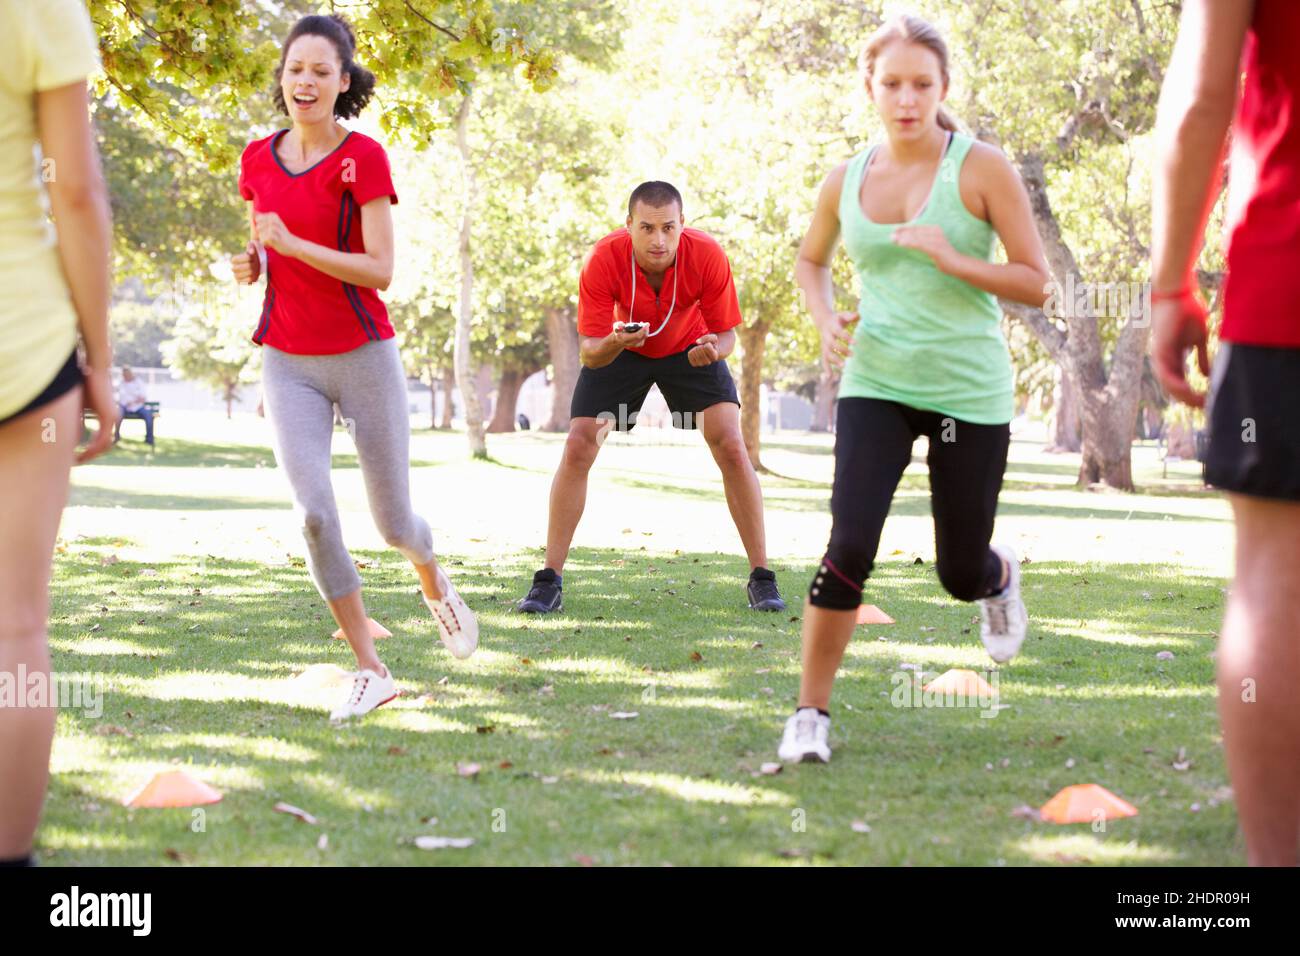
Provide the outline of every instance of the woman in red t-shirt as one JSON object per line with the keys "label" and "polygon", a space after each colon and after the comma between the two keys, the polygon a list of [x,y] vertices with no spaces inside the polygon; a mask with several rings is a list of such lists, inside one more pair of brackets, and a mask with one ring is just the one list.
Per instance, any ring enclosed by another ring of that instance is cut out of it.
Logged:
{"label": "woman in red t-shirt", "polygon": [[373,637],[380,627],[368,618],[362,599],[360,578],[344,544],[330,478],[330,454],[336,403],[355,442],[373,518],[384,539],[412,562],[443,642],[456,657],[468,657],[477,645],[477,621],[434,558],[430,528],[411,508],[409,489],[409,423],[405,377],[391,324],[377,291],[390,285],[394,262],[391,206],[397,199],[385,151],[377,141],[341,126],[336,119],[357,116],[373,94],[374,76],[354,61],[355,39],[346,21],[336,16],[307,16],[291,28],[277,71],[276,104],[292,118],[292,127],[251,143],[242,155],[238,189],[250,205],[251,240],[246,251],[231,260],[236,280],[249,283],[265,278],[264,304],[252,337],[264,349],[263,384],[265,407],[274,430],[277,463],[288,476],[306,540],[310,575],[354,651],[360,669],[346,698],[331,714],[332,720],[359,716],[396,697],[395,679],[377,657]]}
{"label": "woman in red t-shirt", "polygon": [[1196,294],[1195,265],[1207,218],[1217,196],[1226,134],[1232,125],[1223,323],[1210,388],[1206,481],[1228,492],[1236,525],[1235,572],[1218,648],[1218,691],[1225,752],[1250,865],[1295,866],[1300,859],[1300,643],[1300,359],[1300,67],[1294,48],[1300,36],[1300,4],[1292,0],[1189,0],[1183,4],[1178,39],[1161,97],[1157,127],[1157,173],[1153,185],[1152,363],[1158,378],[1173,397],[1195,407],[1206,402],[1185,380],[1185,359],[1194,348],[1202,373],[1209,374],[1205,309]]}

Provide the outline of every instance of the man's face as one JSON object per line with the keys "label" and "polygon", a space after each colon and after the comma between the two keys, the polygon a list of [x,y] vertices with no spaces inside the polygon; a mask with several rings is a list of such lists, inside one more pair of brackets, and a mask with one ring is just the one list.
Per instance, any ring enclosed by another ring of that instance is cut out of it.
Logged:
{"label": "man's face", "polygon": [[125,369],[122,374],[124,380],[129,382],[134,380],[134,375],[131,369]]}
{"label": "man's face", "polygon": [[627,221],[627,227],[631,235],[635,258],[643,270],[650,273],[662,273],[674,263],[681,232],[684,224],[678,203],[671,202],[661,207],[653,207],[638,201]]}

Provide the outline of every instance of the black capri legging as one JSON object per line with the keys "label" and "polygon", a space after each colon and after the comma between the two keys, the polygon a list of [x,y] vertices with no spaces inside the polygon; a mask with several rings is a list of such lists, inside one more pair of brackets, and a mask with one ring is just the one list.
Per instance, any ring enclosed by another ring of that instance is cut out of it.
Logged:
{"label": "black capri legging", "polygon": [[910,462],[913,443],[922,434],[929,438],[928,456],[938,575],[943,587],[958,600],[974,601],[1000,590],[1002,561],[989,547],[1009,445],[1009,424],[976,424],[891,401],[867,398],[843,398],[838,402],[834,482],[831,502],[833,526],[827,551],[810,587],[810,601],[814,606],[842,610],[856,609],[860,605],[863,585],[872,569],[882,530],[899,480]]}

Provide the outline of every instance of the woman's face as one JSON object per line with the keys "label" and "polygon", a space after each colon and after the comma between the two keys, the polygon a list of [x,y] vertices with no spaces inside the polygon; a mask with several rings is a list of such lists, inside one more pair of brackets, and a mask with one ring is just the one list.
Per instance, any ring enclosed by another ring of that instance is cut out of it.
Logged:
{"label": "woman's face", "polygon": [[948,91],[942,76],[940,58],[926,46],[917,43],[895,40],[886,45],[877,56],[868,92],[877,107],[890,137],[907,139],[926,135],[936,123],[939,106]]}
{"label": "woman's face", "polygon": [[331,41],[319,35],[305,34],[295,39],[288,49],[281,77],[281,90],[291,118],[298,123],[312,123],[333,119],[335,103],[339,95],[349,89],[351,76],[342,72],[342,64],[337,49]]}

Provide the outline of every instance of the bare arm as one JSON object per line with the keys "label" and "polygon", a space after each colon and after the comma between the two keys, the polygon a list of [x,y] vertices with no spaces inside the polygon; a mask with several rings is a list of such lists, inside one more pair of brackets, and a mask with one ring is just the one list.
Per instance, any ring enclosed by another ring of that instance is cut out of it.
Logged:
{"label": "bare arm", "polygon": [[580,336],[580,361],[586,367],[596,369],[608,365],[627,347],[642,347],[647,339],[648,329],[644,324],[638,332],[629,334],[615,330],[605,337]]}
{"label": "bare arm", "polygon": [[1161,93],[1156,126],[1157,161],[1152,200],[1153,223],[1152,290],[1171,297],[1153,304],[1151,352],[1153,372],[1172,397],[1192,406],[1204,405],[1204,396],[1194,391],[1186,378],[1187,353],[1195,349],[1202,374],[1210,374],[1204,305],[1193,294],[1192,272],[1204,235],[1204,228],[1218,190],[1225,140],[1237,99],[1242,48],[1254,11],[1254,0],[1188,0],[1183,5],[1179,34]]}
{"label": "bare arm", "polygon": [[1156,126],[1157,166],[1152,195],[1153,230],[1152,275],[1154,292],[1176,292],[1188,287],[1206,223],[1218,189],[1225,141],[1237,99],[1242,46],[1253,14],[1254,0],[1188,0],[1183,6],[1178,37],[1161,93]]}
{"label": "bare arm", "polygon": [[111,292],[111,214],[107,192],[89,119],[87,86],[82,82],[36,94],[38,132],[44,159],[54,162],[48,188],[52,215],[57,229],[59,254],[77,317],[89,369],[108,369],[112,360],[108,329],[108,311]]}
{"label": "bare arm", "polygon": [[365,247],[365,252],[345,252],[299,238],[291,234],[278,215],[274,213],[253,214],[254,238],[283,255],[299,259],[317,270],[351,285],[382,290],[387,289],[392,280],[394,264],[394,240],[390,197],[383,196],[370,201],[361,207],[362,230]]}
{"label": "bare arm", "polygon": [[112,355],[108,324],[108,314],[111,291],[111,217],[109,199],[89,118],[87,88],[84,81],[36,93],[37,128],[43,156],[54,163],[48,185],[51,210],[56,226],[60,260],[76,315],[85,353],[83,405],[96,413],[100,426],[88,446],[76,455],[79,463],[87,462],[109,450],[118,411],[110,378]]}
{"label": "bare arm", "polygon": [[857,313],[835,311],[831,263],[840,234],[839,205],[848,164],[843,163],[828,175],[820,190],[812,221],[798,251],[795,268],[795,280],[804,293],[805,305],[821,336],[823,364],[833,369],[842,368],[851,351],[851,335],[846,328],[858,318]]}

